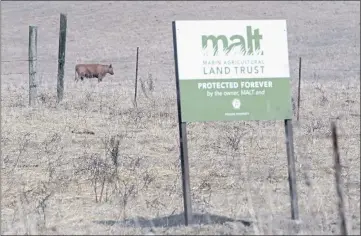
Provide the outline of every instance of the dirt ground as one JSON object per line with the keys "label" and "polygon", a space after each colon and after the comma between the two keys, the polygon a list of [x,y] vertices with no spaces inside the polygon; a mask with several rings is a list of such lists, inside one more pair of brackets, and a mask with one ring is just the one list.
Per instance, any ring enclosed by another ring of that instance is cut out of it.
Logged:
{"label": "dirt ground", "polygon": [[[333,163],[332,143],[330,137],[331,121],[337,121],[347,222],[349,234],[360,234],[360,3],[355,1],[285,2],[280,1],[258,2],[235,1],[231,2],[175,2],[122,2],[69,2],[8,2],[1,2],[1,234],[239,234],[339,234],[340,229]],[[290,66],[292,81],[292,95],[297,102],[298,59],[302,57],[302,84],[300,121],[293,120],[300,222],[291,220],[284,128],[282,121],[223,122],[192,123],[187,126],[190,164],[192,207],[197,225],[183,226],[183,209],[172,36],[171,20],[198,20],[228,19],[287,19],[288,30]],[[40,85],[38,89],[39,103],[34,107],[28,107],[28,38],[30,24],[38,27],[38,51],[37,72]],[[59,13],[66,13],[68,22],[66,51],[64,100],[60,104],[56,104],[56,92],[59,22]],[[74,65],[79,62],[113,64],[115,75],[106,77],[100,84],[95,79],[74,83]],[[138,107],[133,105],[136,47],[140,47]]]}

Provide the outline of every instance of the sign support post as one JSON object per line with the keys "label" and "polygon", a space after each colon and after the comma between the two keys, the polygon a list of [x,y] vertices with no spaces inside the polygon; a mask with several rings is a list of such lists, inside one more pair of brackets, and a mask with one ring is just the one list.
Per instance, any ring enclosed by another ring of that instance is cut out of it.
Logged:
{"label": "sign support post", "polygon": [[288,169],[288,179],[290,192],[291,204],[291,218],[294,220],[298,220],[299,218],[298,203],[298,198],[296,188],[296,176],[295,163],[294,152],[293,135],[293,131],[292,120],[287,118],[284,122],[285,126],[286,144],[287,155]]}
{"label": "sign support post", "polygon": [[189,168],[188,153],[186,122],[182,122],[181,109],[181,105],[179,87],[179,79],[177,53],[177,42],[176,35],[175,22],[172,22],[173,36],[174,53],[175,65],[176,81],[177,97],[178,119],[179,127],[180,149],[180,154],[182,174],[183,196],[184,206],[184,210],[185,226],[189,225],[192,221],[191,197],[190,188]]}

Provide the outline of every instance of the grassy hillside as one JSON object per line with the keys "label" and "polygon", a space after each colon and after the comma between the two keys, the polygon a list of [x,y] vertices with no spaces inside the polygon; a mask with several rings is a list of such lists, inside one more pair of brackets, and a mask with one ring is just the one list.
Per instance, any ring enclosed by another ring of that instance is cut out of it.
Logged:
{"label": "grassy hillside", "polygon": [[[102,2],[8,2],[1,2],[1,192],[1,234],[145,234],[150,232],[161,234],[340,234],[330,134],[330,121],[337,120],[349,233],[360,235],[360,3],[351,1],[319,2],[247,2],[243,1],[223,2]],[[290,221],[290,201],[287,174],[287,163],[283,122],[214,122],[189,124],[188,129],[192,206],[198,224],[186,227],[182,226],[183,208],[177,116],[171,21],[182,19],[191,20],[218,19],[287,19],[293,96],[297,100],[298,59],[302,56],[302,92],[300,122],[294,121],[294,137],[300,217],[300,222]],[[38,50],[39,106],[28,108],[28,25],[38,26]],[[66,13],[68,21],[65,72],[65,91],[63,103],[56,105],[56,88],[59,24],[59,13]],[[95,79],[74,83],[74,64],[91,62],[113,64],[115,74],[104,78],[100,84]],[[133,105],[136,47],[140,47],[138,108]]]}

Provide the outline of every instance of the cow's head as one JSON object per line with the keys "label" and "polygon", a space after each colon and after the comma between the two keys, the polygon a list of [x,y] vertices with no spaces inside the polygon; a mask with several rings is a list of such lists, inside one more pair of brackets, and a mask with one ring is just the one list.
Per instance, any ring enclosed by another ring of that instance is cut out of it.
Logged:
{"label": "cow's head", "polygon": [[114,75],[112,64],[111,63],[108,67],[108,73],[112,75]]}

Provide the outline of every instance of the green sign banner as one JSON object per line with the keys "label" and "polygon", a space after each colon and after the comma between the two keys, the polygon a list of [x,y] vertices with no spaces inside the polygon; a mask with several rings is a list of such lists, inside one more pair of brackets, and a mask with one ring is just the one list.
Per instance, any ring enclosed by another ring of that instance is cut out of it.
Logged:
{"label": "green sign banner", "polygon": [[284,20],[258,20],[254,21],[175,21],[176,52],[176,60],[178,68],[177,83],[179,83],[179,92],[181,107],[182,122],[211,121],[238,120],[283,120],[292,118],[292,111],[286,23]]}

